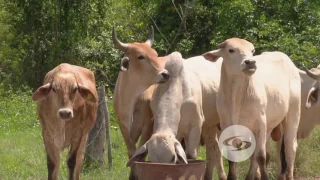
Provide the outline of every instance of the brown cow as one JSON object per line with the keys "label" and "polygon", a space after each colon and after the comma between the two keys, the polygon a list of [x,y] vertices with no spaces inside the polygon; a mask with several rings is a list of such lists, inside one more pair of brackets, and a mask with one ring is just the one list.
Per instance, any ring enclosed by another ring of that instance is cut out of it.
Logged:
{"label": "brown cow", "polygon": [[45,75],[44,85],[38,88],[32,96],[32,100],[37,102],[37,107],[38,115],[42,128],[42,133],[47,155],[48,179],[57,179],[60,165],[60,151],[67,147],[71,146],[67,160],[67,163],[69,171],[69,179],[80,179],[80,172],[88,134],[94,125],[96,120],[98,95],[95,86],[95,78],[93,73],[89,70],[85,68],[64,63],[56,67]]}
{"label": "brown cow", "polygon": [[[151,47],[154,37],[153,27],[151,29],[150,38],[143,43],[133,42],[135,43],[123,43],[118,40],[116,33],[113,28],[112,35],[112,39],[116,48],[124,52],[125,54],[121,61],[121,70],[119,73],[114,92],[114,109],[118,119],[119,126],[127,148],[129,158],[133,155],[136,149],[136,145],[139,138],[141,135],[139,147],[145,143],[151,136],[153,123],[152,118],[153,116],[149,105],[153,91],[157,83],[163,83],[167,81],[170,76],[167,70],[164,69],[166,61],[170,58],[170,55],[163,57],[159,57],[156,51]],[[129,179],[135,179],[138,177],[133,173],[135,172],[131,170]]]}

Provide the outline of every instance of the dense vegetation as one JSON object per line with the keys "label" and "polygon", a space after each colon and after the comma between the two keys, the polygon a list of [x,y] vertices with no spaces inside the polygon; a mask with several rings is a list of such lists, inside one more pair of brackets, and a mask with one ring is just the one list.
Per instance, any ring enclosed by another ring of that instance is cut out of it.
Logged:
{"label": "dense vegetation", "polygon": [[[113,46],[111,42],[111,28],[115,25],[119,38],[124,42],[145,41],[151,24],[155,29],[155,42],[153,47],[158,51],[159,55],[164,55],[174,51],[179,51],[186,57],[197,55],[216,48],[217,44],[230,37],[239,37],[247,39],[254,43],[257,54],[265,51],[278,50],[287,53],[294,61],[298,67],[304,66],[315,67],[319,64],[320,52],[320,0],[314,0],[147,0],[7,0],[0,0],[0,158],[0,179],[46,179],[46,164],[44,150],[41,137],[41,129],[37,120],[35,108],[35,103],[31,102],[32,91],[40,85],[46,73],[60,63],[65,62],[85,66],[96,72],[96,77],[99,83],[107,83],[112,91],[119,69],[119,61],[121,54]],[[313,133],[311,138],[299,142],[299,146],[295,168],[298,177],[315,178],[319,176],[320,169],[320,148],[319,144],[320,136],[319,126]],[[102,168],[98,169],[84,169],[82,173],[84,179],[100,179],[106,177],[110,179],[125,179],[128,175],[128,170],[125,166],[127,160],[125,147],[119,130],[112,129],[112,143],[114,155],[114,165],[113,169]],[[269,169],[270,179],[275,179],[275,156]],[[67,175],[66,166],[63,159],[62,167],[59,179],[66,179]],[[239,165],[239,171],[242,176],[247,172],[248,163],[244,162],[245,166]],[[111,108],[111,124],[116,125],[115,117]],[[204,159],[203,147],[201,148],[200,159]]]}
{"label": "dense vegetation", "polygon": [[175,51],[180,51],[184,57],[188,57],[206,52],[213,49],[220,42],[227,38],[235,36],[248,39],[255,44],[257,54],[263,51],[278,50],[285,52],[294,60],[298,67],[302,66],[315,67],[320,56],[319,46],[320,40],[320,1],[316,0],[184,0],[132,0],[128,1],[110,0],[55,0],[51,1],[43,0],[0,0],[0,93],[10,88],[19,89],[24,85],[33,89],[40,85],[45,74],[59,63],[66,62],[85,66],[95,71],[100,68],[108,78],[96,74],[99,81],[103,80],[112,86],[119,70],[119,58],[121,54],[114,48],[111,42],[111,29],[114,24],[121,40],[125,42],[142,41],[146,40],[150,24],[155,27],[155,43],[154,48],[162,55]]}

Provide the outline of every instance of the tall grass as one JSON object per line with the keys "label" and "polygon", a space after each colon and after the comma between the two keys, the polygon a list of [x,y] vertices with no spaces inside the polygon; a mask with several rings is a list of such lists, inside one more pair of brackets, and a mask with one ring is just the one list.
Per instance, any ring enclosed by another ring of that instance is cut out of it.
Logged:
{"label": "tall grass", "polygon": [[[0,97],[0,179],[3,180],[23,180],[46,179],[47,175],[45,151],[41,135],[41,128],[37,119],[36,110],[36,104],[31,101],[31,91],[26,91],[20,92],[8,92]],[[83,167],[81,177],[83,179],[97,179],[120,180],[127,179],[129,170],[125,166],[127,159],[127,154],[124,142],[119,129],[111,128],[111,135],[113,159],[113,167],[109,168],[105,159],[106,166],[99,168],[87,168]],[[296,176],[300,179],[320,179],[320,128],[318,127],[313,132],[311,138],[305,140],[299,141],[299,145],[296,160],[296,164],[295,168]],[[59,175],[59,179],[67,179],[68,175],[65,161],[68,149],[61,154],[61,166]],[[276,178],[275,149],[272,145],[272,156],[270,165],[268,169],[271,180]],[[240,175],[240,179],[244,179],[245,175],[248,171],[249,163],[249,159],[246,162],[238,163],[238,172]],[[110,101],[109,106],[110,119],[112,126],[117,126],[117,122]],[[205,159],[205,153],[204,148],[200,148],[199,159]],[[225,160],[225,170],[227,171],[227,164]],[[217,176],[215,172],[215,180]]]}

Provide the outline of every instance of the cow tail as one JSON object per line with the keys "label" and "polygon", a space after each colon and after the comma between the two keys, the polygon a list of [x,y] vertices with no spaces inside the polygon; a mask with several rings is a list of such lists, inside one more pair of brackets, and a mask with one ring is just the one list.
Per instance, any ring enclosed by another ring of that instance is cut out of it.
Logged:
{"label": "cow tail", "polygon": [[287,168],[287,164],[285,154],[285,146],[284,139],[284,135],[283,135],[282,139],[281,152],[280,150],[281,165],[281,174],[284,174],[285,173]]}

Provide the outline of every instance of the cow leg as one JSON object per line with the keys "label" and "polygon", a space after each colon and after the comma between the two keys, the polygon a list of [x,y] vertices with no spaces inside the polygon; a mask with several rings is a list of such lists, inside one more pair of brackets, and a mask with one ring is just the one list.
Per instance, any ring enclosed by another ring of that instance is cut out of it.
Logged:
{"label": "cow leg", "polygon": [[153,132],[153,115],[152,111],[150,107],[150,101],[145,101],[142,105],[141,103],[141,108],[142,112],[140,116],[143,121],[143,125],[142,130],[141,137],[140,141],[139,146],[140,147],[147,142],[150,138]]}
{"label": "cow leg", "polygon": [[[230,180],[237,180],[237,175],[236,162],[235,162],[228,160],[228,164],[229,168],[227,179]],[[227,151],[227,157],[233,157],[233,155],[229,153],[231,152]],[[226,127],[227,126],[223,126],[221,127]],[[224,123],[220,123],[221,125]],[[222,128],[224,129],[226,128]]]}
{"label": "cow leg", "polygon": [[[270,160],[270,139],[268,139],[266,143],[266,167],[268,167]],[[261,178],[260,168],[258,166],[257,174],[256,172],[255,180],[260,180]]]}
{"label": "cow leg", "polygon": [[281,172],[281,164],[282,166],[281,161],[281,147],[283,139],[282,137],[280,140],[276,142],[276,150],[277,160],[276,158],[277,164],[277,169],[278,179],[280,180],[285,179],[284,174],[282,177]]}
{"label": "cow leg", "polygon": [[220,180],[225,180],[227,179],[223,166],[222,158],[221,153],[219,149],[217,135],[218,130],[215,127],[213,128],[214,132],[208,132],[213,130],[210,127],[210,130],[206,130],[204,134],[206,135],[205,143],[206,149],[206,158],[207,162],[205,176],[204,180],[211,180],[213,176],[213,172],[214,164],[217,169],[218,175]]}
{"label": "cow leg", "polygon": [[216,132],[217,132],[215,136],[214,147],[215,159],[214,163],[215,161],[215,166],[217,170],[218,174],[220,180],[226,180],[227,178],[224,168],[223,163],[223,158],[219,148],[219,142],[218,137],[220,134],[220,133],[217,128],[215,128]]}
{"label": "cow leg", "polygon": [[152,117],[153,115],[150,106],[150,101],[148,100],[140,99],[135,105],[135,110],[133,114],[133,120],[132,127],[130,130],[130,136],[133,144],[136,145],[139,138],[141,135],[141,141],[140,139],[139,147],[140,147],[148,141],[151,136],[153,128]]}
{"label": "cow leg", "polygon": [[132,142],[132,144],[136,145],[140,136],[141,136],[143,125],[143,119],[141,118],[141,114],[144,113],[140,111],[142,110],[136,110],[136,112],[135,110],[133,114],[133,118],[132,122],[133,120],[132,126],[130,130],[130,135]]}
{"label": "cow leg", "polygon": [[207,180],[211,180],[213,175],[214,161],[215,160],[214,157],[214,143],[212,139],[208,138],[207,137],[205,141],[206,151],[206,161],[207,161],[206,165],[205,178],[203,179]]}
{"label": "cow leg", "polygon": [[270,160],[270,153],[271,155],[270,150],[270,140],[267,140],[266,143],[266,167],[268,167]]}
{"label": "cow leg", "polygon": [[[130,114],[126,114],[128,113],[126,111],[125,114],[120,115],[119,118],[118,122],[120,126],[120,129],[126,145],[128,152],[128,158],[130,159],[134,153],[136,149],[135,144],[133,144],[133,143],[130,136],[131,118]],[[134,170],[134,167],[132,166],[130,171],[129,180],[133,180],[137,179],[137,176]],[[128,112],[131,112],[129,109]]]}
{"label": "cow leg", "polygon": [[197,157],[198,149],[201,137],[202,123],[203,125],[204,119],[204,118],[201,106],[198,105],[202,103],[196,102],[188,102],[184,104],[183,104],[182,108],[183,108],[182,112],[188,112],[184,114],[183,114],[181,118],[182,123],[183,122],[191,122],[191,128],[186,138],[184,139],[186,144],[186,152],[187,158],[196,159]]}
{"label": "cow leg", "polygon": [[57,180],[58,178],[58,174],[60,166],[60,152],[53,142],[54,142],[50,137],[44,134],[43,137],[46,151],[47,157],[47,162],[48,176],[48,180]]}
{"label": "cow leg", "polygon": [[[153,126],[152,113],[150,106],[150,101],[140,101],[140,102],[136,104],[137,108],[133,115],[133,122],[130,134],[132,141],[133,144],[136,144],[140,136],[141,136],[138,148],[145,144],[150,138],[152,134],[153,130]],[[133,164],[130,170],[130,174],[129,179],[131,180],[138,179],[136,169]],[[139,161],[145,160],[147,154],[145,154],[140,157]]]}
{"label": "cow leg", "polygon": [[[140,136],[141,136],[143,125],[143,121],[145,120],[141,117],[143,112],[142,109],[137,109],[133,114],[133,121],[132,126],[130,131],[130,135],[132,142],[133,145],[136,145]],[[129,180],[137,180],[137,171],[134,165],[134,164],[130,167]],[[141,159],[145,159],[146,154],[145,156],[141,158]],[[137,161],[140,161],[140,158],[139,160]],[[141,140],[140,141],[141,143]]]}
{"label": "cow leg", "polygon": [[287,168],[286,171],[282,168],[281,174],[282,174],[286,173],[286,179],[289,180],[293,180],[294,178],[293,173],[294,175],[294,165],[296,152],[297,146],[297,131],[299,123],[299,110],[295,111],[289,110],[288,116],[283,124],[284,132],[284,145],[283,143],[284,148],[285,160],[287,164]]}
{"label": "cow leg", "polygon": [[232,161],[228,160],[229,170],[227,178],[229,180],[237,180],[237,179],[236,170],[237,172],[236,167],[236,163]]}
{"label": "cow leg", "polygon": [[85,147],[87,143],[88,134],[87,134],[85,135],[84,135],[77,141],[72,142],[71,146],[67,160],[67,164],[69,171],[69,180],[74,180],[72,179],[79,180],[80,178],[81,167],[83,160],[85,151]]}
{"label": "cow leg", "polygon": [[260,124],[259,129],[255,136],[256,138],[256,147],[253,155],[251,158],[251,163],[249,172],[247,175],[246,180],[250,180],[255,179],[257,173],[258,165],[261,175],[261,179],[264,180],[268,180],[268,177],[266,167],[266,147],[267,133],[266,120],[265,116],[263,116]]}
{"label": "cow leg", "polygon": [[201,133],[201,127],[193,127],[190,131],[187,138],[185,139],[186,145],[186,154],[188,159],[197,159],[197,156],[200,139]]}

